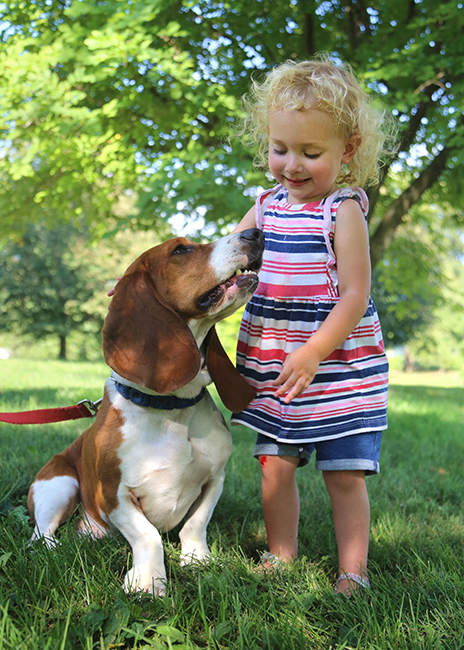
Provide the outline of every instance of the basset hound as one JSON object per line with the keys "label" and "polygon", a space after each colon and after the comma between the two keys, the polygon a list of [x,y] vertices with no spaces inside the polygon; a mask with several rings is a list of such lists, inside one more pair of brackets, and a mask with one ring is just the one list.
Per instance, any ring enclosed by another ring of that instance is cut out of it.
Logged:
{"label": "basset hound", "polygon": [[37,475],[28,493],[29,512],[35,524],[32,540],[42,539],[50,548],[56,544],[55,532],[58,526],[73,513],[79,503],[83,515],[78,525],[82,532],[98,538],[117,529],[132,547],[133,565],[125,576],[124,588],[127,592],[144,591],[159,595],[166,594],[166,574],[160,533],[171,529],[185,520],[179,533],[182,563],[188,563],[208,557],[206,529],[222,490],[225,466],[231,452],[231,437],[224,420],[205,387],[213,380],[224,404],[232,411],[242,410],[254,396],[254,391],[238,373],[221,346],[213,326],[248,301],[258,285],[258,272],[261,266],[264,239],[261,230],[250,229],[204,245],[181,238],[174,238],[145,252],[132,263],[116,286],[102,332],[104,358],[113,374],[105,383],[103,400],[93,424],[65,450],[52,458]]}

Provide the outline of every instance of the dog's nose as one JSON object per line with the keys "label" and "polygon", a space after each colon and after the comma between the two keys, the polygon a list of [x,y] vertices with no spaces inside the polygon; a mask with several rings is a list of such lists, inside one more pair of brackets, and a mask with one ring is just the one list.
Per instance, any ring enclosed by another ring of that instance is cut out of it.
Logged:
{"label": "dog's nose", "polygon": [[248,241],[257,243],[259,245],[264,246],[264,236],[263,232],[259,229],[255,228],[251,228],[243,231],[240,234],[240,238]]}

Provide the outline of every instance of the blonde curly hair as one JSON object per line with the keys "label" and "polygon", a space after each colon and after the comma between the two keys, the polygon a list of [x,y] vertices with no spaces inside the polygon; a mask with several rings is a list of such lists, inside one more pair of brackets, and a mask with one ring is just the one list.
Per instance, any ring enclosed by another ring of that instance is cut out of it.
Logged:
{"label": "blonde curly hair", "polygon": [[336,184],[367,187],[378,183],[378,172],[383,159],[391,152],[394,139],[393,124],[383,111],[373,106],[370,99],[361,87],[349,65],[336,63],[327,56],[321,55],[314,59],[300,62],[288,61],[273,69],[262,82],[253,80],[249,95],[242,98],[246,115],[239,126],[239,134],[245,144],[254,147],[258,146],[255,161],[257,167],[267,169],[269,145],[268,130],[269,114],[271,110],[285,111],[315,108],[331,115],[338,129],[338,134],[345,142],[354,135],[360,135],[360,145],[355,155],[347,165],[343,165]]}

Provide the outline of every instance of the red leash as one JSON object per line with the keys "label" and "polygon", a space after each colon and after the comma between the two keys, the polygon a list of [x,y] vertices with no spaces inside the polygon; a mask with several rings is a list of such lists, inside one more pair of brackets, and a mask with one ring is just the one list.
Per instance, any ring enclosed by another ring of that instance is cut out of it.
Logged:
{"label": "red leash", "polygon": [[13,413],[0,413],[0,422],[15,424],[38,424],[51,423],[84,418],[92,417],[96,415],[101,399],[94,402],[86,399],[73,406],[38,410]]}

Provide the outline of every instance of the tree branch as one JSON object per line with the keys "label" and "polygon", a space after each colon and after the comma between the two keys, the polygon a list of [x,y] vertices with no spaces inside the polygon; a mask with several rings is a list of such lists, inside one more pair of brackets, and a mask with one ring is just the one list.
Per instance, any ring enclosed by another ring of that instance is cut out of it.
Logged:
{"label": "tree branch", "polygon": [[[347,34],[351,53],[354,54],[362,38],[366,38],[372,36],[371,26],[368,14],[363,3],[361,2],[355,2],[352,0],[346,0],[344,7],[344,9],[347,21]],[[365,30],[365,36],[360,28],[361,24]]]}
{"label": "tree branch", "polygon": [[305,13],[303,17],[303,46],[307,57],[313,57],[316,51],[316,47],[314,37],[314,19],[313,14],[309,13]]}
{"label": "tree branch", "polygon": [[408,151],[416,136],[421,124],[422,118],[426,115],[429,108],[432,106],[430,97],[427,102],[422,102],[416,106],[417,109],[415,114],[411,116],[407,129],[403,132],[395,155],[380,169],[379,176],[379,183],[368,192],[370,208],[370,214],[372,215],[379,197],[380,189],[383,185],[393,162],[398,158],[398,154],[403,151]]}
{"label": "tree branch", "polygon": [[431,163],[409,187],[396,199],[391,203],[371,239],[371,259],[373,268],[381,260],[392,241],[397,228],[402,222],[411,206],[417,202],[425,191],[431,187],[443,172],[446,168],[447,160],[453,148],[445,147],[435,158]]}

